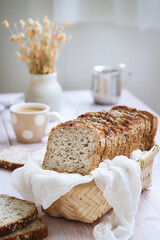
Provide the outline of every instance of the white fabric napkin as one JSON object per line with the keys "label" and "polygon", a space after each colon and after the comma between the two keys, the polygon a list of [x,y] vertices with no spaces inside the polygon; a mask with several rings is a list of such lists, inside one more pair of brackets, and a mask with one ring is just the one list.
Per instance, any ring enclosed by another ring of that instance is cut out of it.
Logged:
{"label": "white fabric napkin", "polygon": [[58,173],[54,171],[46,170],[41,169],[42,163],[45,152],[45,148],[34,152],[28,161],[26,162],[25,166],[17,169],[12,174],[11,183],[24,198],[34,202],[43,206],[44,209],[48,208],[53,202],[71,190],[74,186],[94,180],[98,188],[103,191],[104,196],[113,208],[113,210],[110,216],[106,216],[104,220],[94,228],[93,235],[96,240],[101,240],[105,239],[114,240],[128,240],[133,234],[135,222],[135,217],[137,210],[141,192],[140,169],[139,165],[134,161],[145,154],[140,151],[134,151],[133,156],[134,160],[132,160],[124,156],[115,157],[112,161],[106,160],[100,164],[98,168],[97,168],[88,175],[83,176],[79,174]]}
{"label": "white fabric napkin", "polygon": [[107,160],[100,164],[99,168],[94,170],[94,179],[97,186],[102,191],[104,196],[113,208],[113,210],[110,216],[106,216],[102,223],[98,224],[94,229],[93,236],[94,234],[95,239],[100,240],[106,239],[113,240],[122,240],[129,239],[133,234],[134,227],[135,223],[135,218],[137,210],[140,197],[141,189],[140,172],[140,168],[137,163],[130,159],[124,156],[118,156],[111,161]]}

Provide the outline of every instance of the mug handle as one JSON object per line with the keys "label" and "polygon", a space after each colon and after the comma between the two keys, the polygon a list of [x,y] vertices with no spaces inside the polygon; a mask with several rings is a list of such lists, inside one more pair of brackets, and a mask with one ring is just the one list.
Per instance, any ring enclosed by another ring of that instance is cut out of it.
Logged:
{"label": "mug handle", "polygon": [[[51,111],[53,112],[49,112],[48,115],[47,113],[48,117],[54,116],[58,122],[59,124],[61,121],[61,115],[57,112]],[[46,131],[44,136],[47,136],[48,135],[50,131]]]}

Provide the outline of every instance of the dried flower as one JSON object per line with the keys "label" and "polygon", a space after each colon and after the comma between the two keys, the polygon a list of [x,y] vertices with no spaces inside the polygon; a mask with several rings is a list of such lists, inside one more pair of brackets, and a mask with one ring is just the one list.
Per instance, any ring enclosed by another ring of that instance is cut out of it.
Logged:
{"label": "dried flower", "polygon": [[38,45],[38,43],[34,42],[32,42],[28,44],[28,47],[32,50],[36,49]]}
{"label": "dried flower", "polygon": [[43,38],[43,39],[40,40],[41,47],[42,46],[48,45],[47,44],[47,40]]}
{"label": "dried flower", "polygon": [[49,32],[50,28],[49,26],[45,26],[44,29],[45,32]]}
{"label": "dried flower", "polygon": [[24,33],[21,33],[18,35],[19,39],[20,42],[24,40],[25,38],[25,37]]}
{"label": "dried flower", "polygon": [[38,21],[34,21],[35,30],[38,35],[41,35],[43,31],[42,26]]}
{"label": "dried flower", "polygon": [[35,30],[38,35],[41,35],[43,31],[42,27],[40,26],[38,27],[36,27]]}
{"label": "dried flower", "polygon": [[19,48],[21,52],[25,53],[26,55],[28,53],[28,49],[24,44],[20,44]]}
{"label": "dried flower", "polygon": [[33,26],[34,25],[34,21],[30,18],[27,20],[27,24],[31,26]]}
{"label": "dried flower", "polygon": [[32,40],[36,39],[35,38],[35,36],[36,34],[34,29],[30,27],[29,26],[26,30],[26,31],[25,35],[31,39]]}
{"label": "dried flower", "polygon": [[[69,22],[62,26],[55,24],[46,16],[43,18],[44,28],[42,27],[41,23],[30,18],[26,22],[22,20],[18,21],[20,26],[24,32],[18,33],[17,25],[14,24],[16,34],[9,29],[9,24],[6,19],[2,24],[2,25],[10,30],[12,34],[10,40],[18,44],[19,49],[20,53],[16,51],[16,56],[22,60],[22,61],[27,63],[30,73],[35,74],[44,74],[51,73],[56,71],[55,66],[55,61],[59,54],[59,47],[64,45],[65,41],[71,38],[71,36],[67,34],[63,31],[65,27],[69,26],[70,24]],[[26,24],[29,25],[25,29]]]}
{"label": "dried flower", "polygon": [[19,58],[21,58],[21,56],[19,52],[16,52],[15,55]]}
{"label": "dried flower", "polygon": [[48,25],[49,26],[50,25],[50,21],[46,15],[43,19],[44,25]]}
{"label": "dried flower", "polygon": [[66,34],[65,33],[61,33],[58,37],[58,41],[61,42],[65,42],[66,38]]}
{"label": "dried flower", "polygon": [[52,44],[52,45],[54,49],[58,48],[58,44],[55,40]]}
{"label": "dried flower", "polygon": [[9,24],[7,20],[4,20],[2,23],[2,24],[5,28],[9,28]]}
{"label": "dried flower", "polygon": [[16,42],[17,42],[17,36],[16,35],[12,35],[10,39],[11,41]]}
{"label": "dried flower", "polygon": [[44,36],[45,41],[46,40],[50,40],[51,37],[49,33],[45,33]]}
{"label": "dried flower", "polygon": [[37,27],[41,27],[41,25],[38,21],[34,21],[34,26]]}
{"label": "dried flower", "polygon": [[72,24],[70,22],[66,22],[64,25],[66,27],[68,27]]}
{"label": "dried flower", "polygon": [[27,58],[23,56],[21,56],[20,59],[24,62],[28,61],[27,60]]}
{"label": "dried flower", "polygon": [[59,32],[63,31],[63,29],[64,29],[61,25],[58,29]]}
{"label": "dried flower", "polygon": [[45,16],[43,20],[44,24],[44,32],[49,32],[52,26],[52,22],[49,20],[47,16]]}
{"label": "dried flower", "polygon": [[22,20],[21,21],[20,19],[19,24],[23,29],[25,26],[25,22]]}

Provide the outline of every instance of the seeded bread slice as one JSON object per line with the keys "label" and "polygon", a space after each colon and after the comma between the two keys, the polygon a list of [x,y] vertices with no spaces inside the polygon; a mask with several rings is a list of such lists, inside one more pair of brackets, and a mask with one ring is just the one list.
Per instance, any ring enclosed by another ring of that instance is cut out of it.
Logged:
{"label": "seeded bread slice", "polygon": [[[121,112],[117,111],[115,111],[111,109],[111,111],[105,113],[110,115],[115,119],[121,123],[122,125],[126,126],[128,130],[124,130],[121,136],[118,133],[119,137],[118,145],[114,146],[114,150],[112,155],[110,159],[111,159],[116,156],[120,155],[124,155],[129,157],[132,151],[136,149],[146,150],[145,149],[145,142],[147,141],[143,141],[142,134],[143,133],[145,129],[145,125],[143,120],[139,117],[137,116],[133,116],[130,114],[125,114],[127,113],[122,114]],[[106,159],[106,155],[105,154],[102,158],[102,160],[105,160]]]}
{"label": "seeded bread slice", "polygon": [[147,149],[145,150],[150,150],[154,143],[154,139],[157,131],[158,125],[158,120],[156,116],[149,112],[145,111],[137,110],[137,109],[125,106],[116,106],[111,109],[111,110],[116,111],[120,111],[118,112],[130,114],[135,116],[139,116],[142,120],[143,119],[145,126],[145,130],[143,134],[144,141],[146,144],[145,148]]}
{"label": "seeded bread slice", "polygon": [[0,239],[1,240],[41,240],[47,237],[48,232],[47,230],[47,226],[45,222],[42,219],[38,218],[35,220],[27,226],[21,229],[10,234],[5,236],[1,236]]}
{"label": "seeded bread slice", "polygon": [[69,121],[61,124],[52,129],[49,135],[47,149],[44,159],[42,167],[44,169],[55,170],[59,172],[65,172],[85,174],[89,174],[89,172],[97,167],[100,161],[103,152],[105,147],[105,134],[103,128],[99,129],[92,124],[87,123],[82,121],[74,120],[76,121]]}
{"label": "seeded bread slice", "polygon": [[105,148],[100,160],[101,162],[102,160],[102,158],[106,152],[107,150],[107,155],[110,156],[112,155],[113,149],[113,148],[116,144],[118,140],[117,136],[117,132],[121,131],[117,128],[111,128],[113,127],[106,122],[101,119],[97,119],[96,117],[92,116],[91,118],[89,117],[78,117],[78,118],[81,122],[82,118],[84,122],[85,121],[90,124],[93,124],[96,128],[101,129],[103,129],[105,133]]}
{"label": "seeded bread slice", "polygon": [[10,147],[1,151],[0,152],[0,168],[4,168],[9,170],[13,170],[19,167],[25,166],[24,165],[33,152],[35,150],[28,148],[24,148],[16,146],[11,146],[13,147]]}
{"label": "seeded bread slice", "polygon": [[3,194],[0,194],[0,236],[4,236],[5,235],[13,232],[19,229],[21,229],[25,226],[32,222],[32,221],[36,219],[38,214],[37,209],[35,204],[28,201],[23,200]]}

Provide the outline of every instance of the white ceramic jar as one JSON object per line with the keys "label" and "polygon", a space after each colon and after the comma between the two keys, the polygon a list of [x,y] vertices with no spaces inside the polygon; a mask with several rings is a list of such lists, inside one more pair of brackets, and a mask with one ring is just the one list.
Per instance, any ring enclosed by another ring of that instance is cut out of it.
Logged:
{"label": "white ceramic jar", "polygon": [[57,72],[54,72],[50,74],[40,74],[38,75],[30,74],[30,80],[28,88],[25,95],[25,101],[28,102],[37,102],[46,104],[50,106],[51,111],[55,111],[60,112],[62,103],[62,89],[60,85],[57,80]]}

